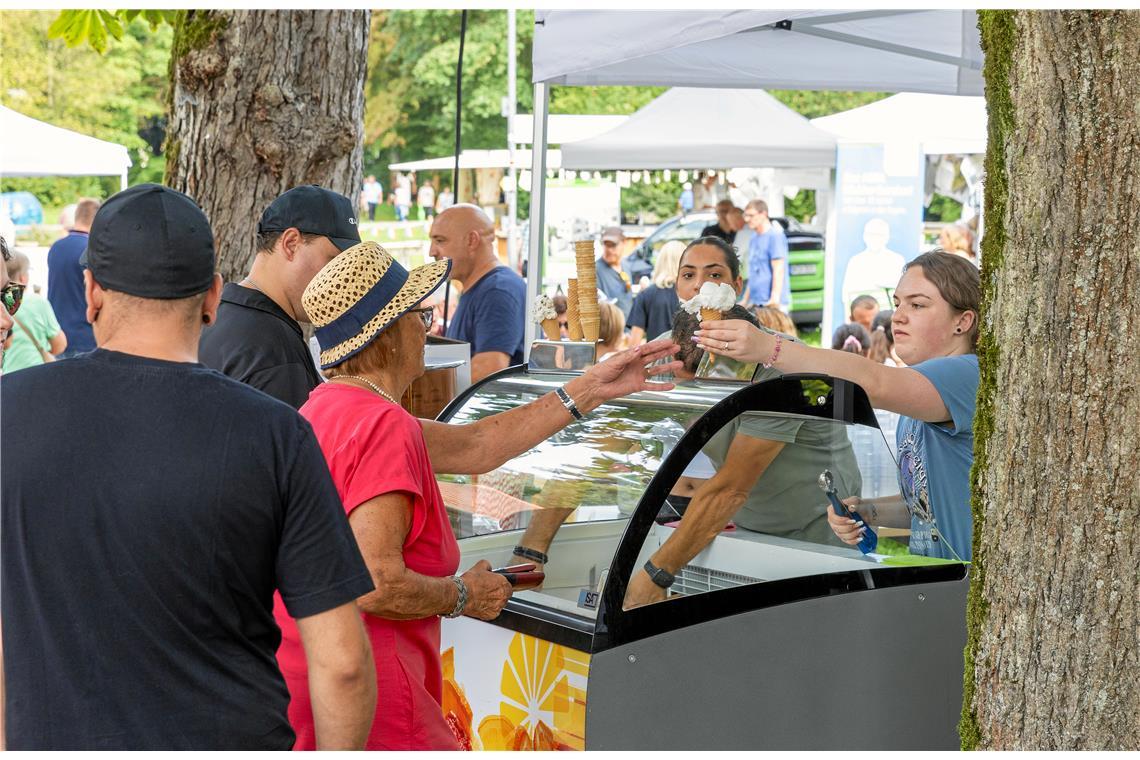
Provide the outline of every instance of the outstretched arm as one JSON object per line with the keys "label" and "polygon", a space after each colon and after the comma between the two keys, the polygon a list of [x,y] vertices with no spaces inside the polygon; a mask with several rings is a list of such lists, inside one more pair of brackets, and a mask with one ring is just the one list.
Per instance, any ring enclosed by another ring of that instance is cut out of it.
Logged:
{"label": "outstretched arm", "polygon": [[[420,419],[435,473],[476,474],[488,472],[533,447],[575,420],[554,393],[549,393],[529,404],[464,425],[455,425]],[[633,348],[615,355],[567,383],[564,388],[582,414],[586,414],[607,401],[640,391],[660,391],[672,389],[673,384],[649,382],[650,377],[673,372],[681,366],[679,361],[651,368],[650,364],[673,353],[677,348],[670,340],[661,340]]]}
{"label": "outstretched arm", "polygon": [[[944,423],[951,419],[951,415],[933,383],[920,373],[910,368],[888,367],[855,354],[827,349],[816,348],[781,339],[779,357],[773,366],[785,373],[801,372],[826,374],[854,382],[863,388],[873,406],[932,423]],[[712,353],[747,362],[769,362],[775,353],[777,338],[743,320],[704,321],[695,336],[699,345]]]}

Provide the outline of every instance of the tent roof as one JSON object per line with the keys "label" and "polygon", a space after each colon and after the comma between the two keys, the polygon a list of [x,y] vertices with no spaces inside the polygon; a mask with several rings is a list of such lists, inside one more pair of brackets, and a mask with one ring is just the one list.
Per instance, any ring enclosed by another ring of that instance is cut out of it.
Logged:
{"label": "tent roof", "polygon": [[40,121],[0,105],[0,172],[5,176],[75,176],[98,175],[123,176],[132,164],[127,147],[118,144],[101,140]]}
{"label": "tent roof", "polygon": [[[460,157],[460,169],[472,169],[509,168],[509,151],[505,149],[495,150],[462,150]],[[395,171],[436,171],[453,170],[455,162],[454,155],[450,156],[389,164],[388,169]],[[515,168],[529,168],[531,164],[531,152],[528,148],[515,151]],[[558,169],[561,165],[561,152],[555,149],[547,149],[547,168]]]}
{"label": "tent roof", "polygon": [[982,95],[982,55],[974,10],[803,10],[583,11],[536,11],[533,63],[533,81],[574,85],[663,85],[709,87],[857,90]]}
{"label": "tent roof", "polygon": [[809,121],[762,90],[707,89],[676,87],[663,94],[641,109],[619,126],[597,137],[562,145],[563,167],[574,169],[628,169],[754,167],[834,167],[836,140],[832,135],[813,126]]}
{"label": "tent roof", "polygon": [[895,141],[920,143],[926,154],[955,154],[984,153],[987,134],[987,114],[984,98],[912,93],[902,93],[861,107],[812,120],[812,124],[834,134],[842,140],[883,143]]}

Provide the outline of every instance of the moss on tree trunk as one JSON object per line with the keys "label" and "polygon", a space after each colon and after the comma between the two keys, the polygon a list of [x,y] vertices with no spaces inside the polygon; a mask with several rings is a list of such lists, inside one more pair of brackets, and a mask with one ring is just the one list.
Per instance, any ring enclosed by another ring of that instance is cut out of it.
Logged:
{"label": "moss on tree trunk", "polygon": [[974,544],[961,738],[964,749],[1114,749],[1140,746],[1140,663],[1138,579],[1140,560],[1140,395],[1136,388],[1140,366],[1140,144],[1140,13],[1125,11],[981,11],[978,18],[985,53],[989,135],[986,163],[986,230],[983,245],[983,312],[973,485]]}

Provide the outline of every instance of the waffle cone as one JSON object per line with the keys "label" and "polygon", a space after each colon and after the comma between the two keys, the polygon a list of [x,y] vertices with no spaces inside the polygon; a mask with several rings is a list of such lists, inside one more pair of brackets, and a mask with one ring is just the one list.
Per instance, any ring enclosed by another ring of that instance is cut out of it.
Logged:
{"label": "waffle cone", "polygon": [[716,309],[701,307],[700,310],[700,321],[718,321],[724,318],[722,312]]}
{"label": "waffle cone", "polygon": [[596,343],[599,337],[600,325],[600,318],[596,316],[591,317],[583,317],[581,321],[584,340],[591,343]]}
{"label": "waffle cone", "polygon": [[543,320],[541,323],[542,328],[548,340],[553,341],[559,341],[561,338],[561,334],[557,318]]}

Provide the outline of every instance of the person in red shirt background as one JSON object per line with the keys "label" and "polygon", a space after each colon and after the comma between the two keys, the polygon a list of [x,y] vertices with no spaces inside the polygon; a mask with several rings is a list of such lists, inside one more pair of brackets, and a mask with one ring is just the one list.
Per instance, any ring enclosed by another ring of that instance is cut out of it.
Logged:
{"label": "person in red shirt background", "polygon": [[[440,617],[466,615],[486,620],[495,618],[510,598],[511,585],[484,560],[456,576],[460,556],[434,473],[485,473],[527,450],[575,420],[571,407],[584,414],[611,399],[641,390],[668,390],[672,385],[649,382],[650,377],[677,369],[679,362],[651,368],[647,366],[677,349],[670,341],[657,341],[613,356],[565,385],[566,400],[552,393],[524,406],[462,426],[414,418],[397,403],[414,379],[424,372],[424,347],[433,309],[418,307],[447,277],[451,262],[446,259],[407,271],[380,246],[366,241],[342,253],[320,271],[304,292],[303,304],[317,330],[321,367],[329,381],[316,388],[299,411],[313,426],[363,556],[373,576],[377,590],[357,599],[372,645],[377,672],[378,704],[366,750],[458,749],[457,741],[442,715],[442,666],[440,658]],[[279,601],[275,612],[283,635],[277,658],[292,696],[289,718],[297,734],[296,749],[314,749],[312,714],[303,650],[292,621]]]}

